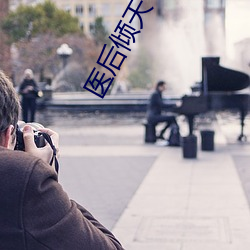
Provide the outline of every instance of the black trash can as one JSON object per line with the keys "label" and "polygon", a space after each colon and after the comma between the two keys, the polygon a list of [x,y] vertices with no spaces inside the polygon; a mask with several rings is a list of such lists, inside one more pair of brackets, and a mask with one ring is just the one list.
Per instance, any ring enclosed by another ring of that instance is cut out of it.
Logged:
{"label": "black trash can", "polygon": [[186,137],[182,137],[182,143],[183,157],[191,159],[192,158],[196,158],[197,156],[197,137],[194,135],[190,135]]}
{"label": "black trash can", "polygon": [[214,151],[214,133],[215,135],[214,131],[210,130],[204,130],[200,132],[201,134],[201,149],[204,151]]}
{"label": "black trash can", "polygon": [[145,143],[155,143],[156,141],[156,127],[155,129],[156,125],[154,124],[145,122],[144,124],[145,128],[145,137],[144,139]]}

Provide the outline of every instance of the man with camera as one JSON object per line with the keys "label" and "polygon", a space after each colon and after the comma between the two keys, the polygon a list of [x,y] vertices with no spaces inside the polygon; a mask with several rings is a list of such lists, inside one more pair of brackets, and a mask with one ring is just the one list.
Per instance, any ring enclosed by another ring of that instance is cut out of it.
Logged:
{"label": "man with camera", "polygon": [[84,249],[88,250],[123,249],[121,245],[111,232],[110,232],[103,226],[84,208],[75,202],[69,199],[58,182],[56,170],[49,164],[54,157],[52,148],[58,150],[58,142],[59,138],[58,134],[51,130],[44,128],[38,131],[48,135],[52,142],[40,148],[36,146],[33,130],[31,126],[27,125],[23,127],[22,133],[25,151],[15,150],[17,134],[17,125],[19,114],[20,106],[18,97],[9,79],[0,70],[0,175],[1,179],[0,184],[0,249],[9,250],[43,250],[48,249],[59,250],[80,250]]}

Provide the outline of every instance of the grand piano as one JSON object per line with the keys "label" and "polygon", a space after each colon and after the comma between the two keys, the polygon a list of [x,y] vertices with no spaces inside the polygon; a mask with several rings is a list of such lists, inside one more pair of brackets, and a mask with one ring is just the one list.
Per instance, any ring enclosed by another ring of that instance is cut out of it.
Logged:
{"label": "grand piano", "polygon": [[194,120],[196,115],[210,111],[235,110],[240,113],[240,119],[241,131],[238,140],[241,141],[246,140],[246,136],[244,134],[244,121],[249,109],[249,93],[243,93],[250,86],[250,79],[248,75],[242,72],[226,68],[219,65],[220,57],[202,57],[202,81],[193,86],[193,95],[183,95],[181,105],[175,109],[175,112],[185,115],[187,117],[189,125],[189,135],[192,135],[193,131]]}

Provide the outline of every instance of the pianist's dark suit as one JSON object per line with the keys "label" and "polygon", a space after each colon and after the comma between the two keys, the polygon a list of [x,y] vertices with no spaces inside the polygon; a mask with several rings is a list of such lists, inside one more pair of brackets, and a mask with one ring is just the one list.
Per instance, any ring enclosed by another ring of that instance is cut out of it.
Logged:
{"label": "pianist's dark suit", "polygon": [[157,89],[151,96],[148,104],[147,111],[147,119],[148,123],[151,123],[157,125],[157,124],[162,122],[166,122],[166,125],[160,133],[158,137],[159,138],[163,138],[163,136],[165,132],[171,125],[172,124],[177,124],[176,121],[175,116],[171,115],[163,115],[161,114],[163,109],[168,107],[168,105],[164,104],[164,103],[162,99],[162,92]]}

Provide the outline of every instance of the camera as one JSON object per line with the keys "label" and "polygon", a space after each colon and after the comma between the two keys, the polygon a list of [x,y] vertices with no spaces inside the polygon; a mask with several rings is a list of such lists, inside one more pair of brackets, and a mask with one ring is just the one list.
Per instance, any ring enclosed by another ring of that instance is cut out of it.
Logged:
{"label": "camera", "polygon": [[44,128],[43,127],[41,124],[37,123],[26,123],[22,122],[17,125],[16,134],[16,144],[14,149],[17,150],[21,151],[25,151],[25,146],[23,138],[23,128],[26,124],[32,127],[32,128],[34,132],[34,141],[37,147],[40,148],[45,146],[45,140],[42,134],[38,131],[36,131],[40,128]]}

